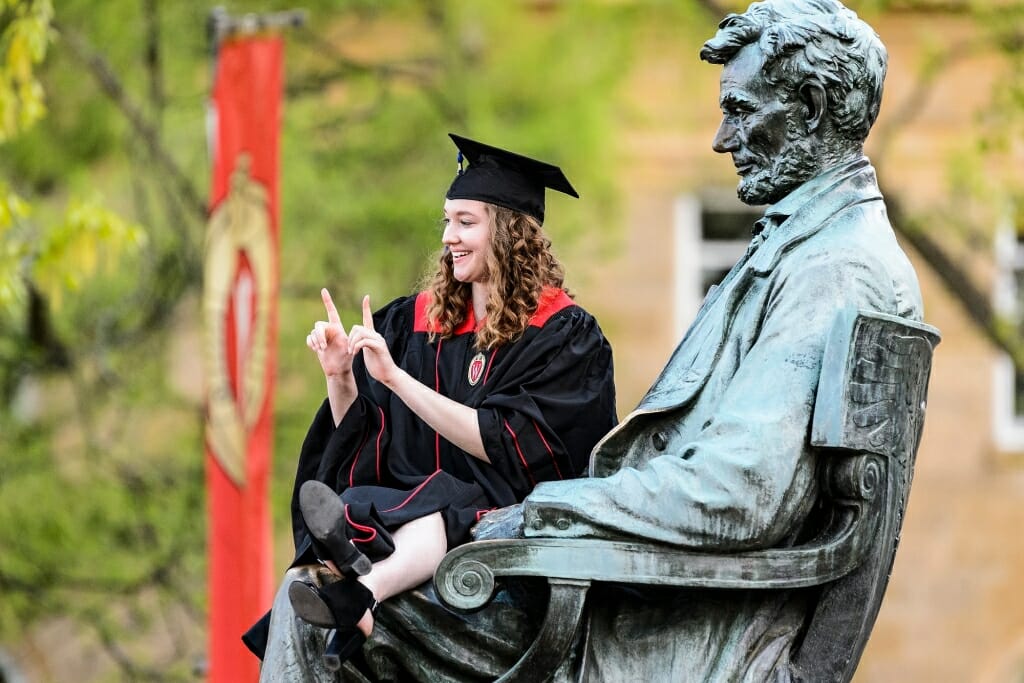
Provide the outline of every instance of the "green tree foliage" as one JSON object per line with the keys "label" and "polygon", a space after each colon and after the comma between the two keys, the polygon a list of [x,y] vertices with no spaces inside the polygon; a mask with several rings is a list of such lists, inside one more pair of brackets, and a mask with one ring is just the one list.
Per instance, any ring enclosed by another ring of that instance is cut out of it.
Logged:
{"label": "green tree foliage", "polygon": [[[199,291],[209,169],[205,137],[205,108],[212,67],[205,32],[207,9],[195,3],[111,0],[99,12],[93,0],[64,0],[58,8],[32,72],[49,100],[49,115],[9,136],[0,159],[0,220],[0,449],[0,642],[23,642],[59,616],[74,634],[64,645],[92,663],[80,680],[185,680],[205,651],[205,533]],[[564,165],[587,201],[552,198],[549,224],[557,246],[608,233],[615,202],[611,188],[616,92],[641,25],[680,15],[675,3],[654,3],[642,13],[627,3],[325,1],[306,3],[308,25],[287,34],[287,70],[282,140],[281,303],[273,504],[280,532],[298,443],[323,390],[318,371],[302,343],[308,325],[322,315],[317,291],[326,284],[353,320],[361,293],[370,292],[378,305],[415,287],[438,244],[441,202],[455,169],[454,149],[444,133],[451,130],[522,150]],[[229,3],[231,13],[288,9],[284,2]],[[278,558],[289,552],[282,532]]]}
{"label": "green tree foliage", "polygon": [[3,5],[3,17],[4,27],[0,36],[0,48],[4,57],[0,70],[0,143],[30,127],[43,117],[45,111],[42,88],[35,76],[35,68],[45,57],[50,36],[50,26],[53,10],[50,2],[43,0],[23,2],[19,0],[7,0]]}

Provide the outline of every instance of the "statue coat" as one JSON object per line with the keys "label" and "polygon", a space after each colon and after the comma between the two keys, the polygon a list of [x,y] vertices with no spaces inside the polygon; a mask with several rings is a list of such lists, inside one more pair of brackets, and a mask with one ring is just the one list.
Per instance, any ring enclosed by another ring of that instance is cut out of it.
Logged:
{"label": "statue coat", "polygon": [[[838,312],[846,308],[865,309],[920,320],[923,312],[917,279],[891,228],[872,167],[863,156],[813,178],[765,212],[775,222],[706,299],[693,324],[638,407],[596,446],[590,462],[590,478],[540,484],[524,503],[525,535],[543,537],[641,538],[690,548],[723,551],[763,548],[796,542],[817,497],[816,456],[809,443],[810,424],[825,341]],[[719,592],[658,589],[639,591],[606,586],[591,591],[588,631],[573,679],[592,681],[652,680],[679,681],[786,681],[798,675],[789,667],[789,655],[806,617],[802,593]]]}

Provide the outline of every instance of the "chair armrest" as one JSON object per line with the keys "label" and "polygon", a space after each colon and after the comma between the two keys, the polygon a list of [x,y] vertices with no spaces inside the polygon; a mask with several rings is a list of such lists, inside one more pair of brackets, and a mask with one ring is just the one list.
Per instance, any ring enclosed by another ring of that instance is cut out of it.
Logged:
{"label": "chair armrest", "polygon": [[698,588],[773,589],[805,587],[833,581],[851,571],[864,557],[877,526],[881,506],[873,499],[884,486],[886,459],[873,455],[836,456],[830,481],[840,495],[832,523],[813,540],[800,546],[742,552],[718,553],[698,552],[658,543],[593,539],[561,539],[539,538],[486,540],[462,545],[447,553],[435,573],[435,584],[441,600],[452,608],[469,611],[481,608],[493,597],[496,577],[524,576],[564,580],[610,582]]}

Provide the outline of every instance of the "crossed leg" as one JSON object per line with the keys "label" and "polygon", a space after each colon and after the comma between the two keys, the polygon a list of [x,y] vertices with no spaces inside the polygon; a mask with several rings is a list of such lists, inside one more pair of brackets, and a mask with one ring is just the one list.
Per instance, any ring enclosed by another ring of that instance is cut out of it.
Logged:
{"label": "crossed leg", "polygon": [[[392,534],[395,550],[390,556],[374,564],[372,570],[358,580],[371,591],[377,601],[381,602],[417,586],[431,578],[447,551],[447,540],[442,514],[438,512],[406,523]],[[373,616],[368,610],[356,626],[367,636],[373,631]]]}
{"label": "crossed leg", "polygon": [[[273,604],[267,647],[261,671],[260,681],[294,681],[304,683],[323,683],[337,681],[338,674],[327,669],[321,658],[326,648],[328,630],[311,625],[296,616],[288,596],[288,587],[294,581],[305,581],[321,585],[326,568],[314,565],[292,568],[286,574]],[[393,533],[394,551],[390,556],[374,564],[371,572],[357,579],[381,602],[417,586],[430,579],[447,550],[447,541],[443,519],[439,512],[408,522]],[[374,621],[368,610],[356,626],[367,636],[372,632]]]}

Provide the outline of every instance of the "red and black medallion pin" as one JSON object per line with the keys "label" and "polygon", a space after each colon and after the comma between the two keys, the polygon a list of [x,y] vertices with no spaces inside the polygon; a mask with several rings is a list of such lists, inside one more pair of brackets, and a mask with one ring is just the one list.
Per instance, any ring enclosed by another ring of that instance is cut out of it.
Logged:
{"label": "red and black medallion pin", "polygon": [[478,382],[483,374],[485,366],[485,357],[483,353],[479,353],[470,360],[468,371],[468,380],[471,386],[475,386]]}

